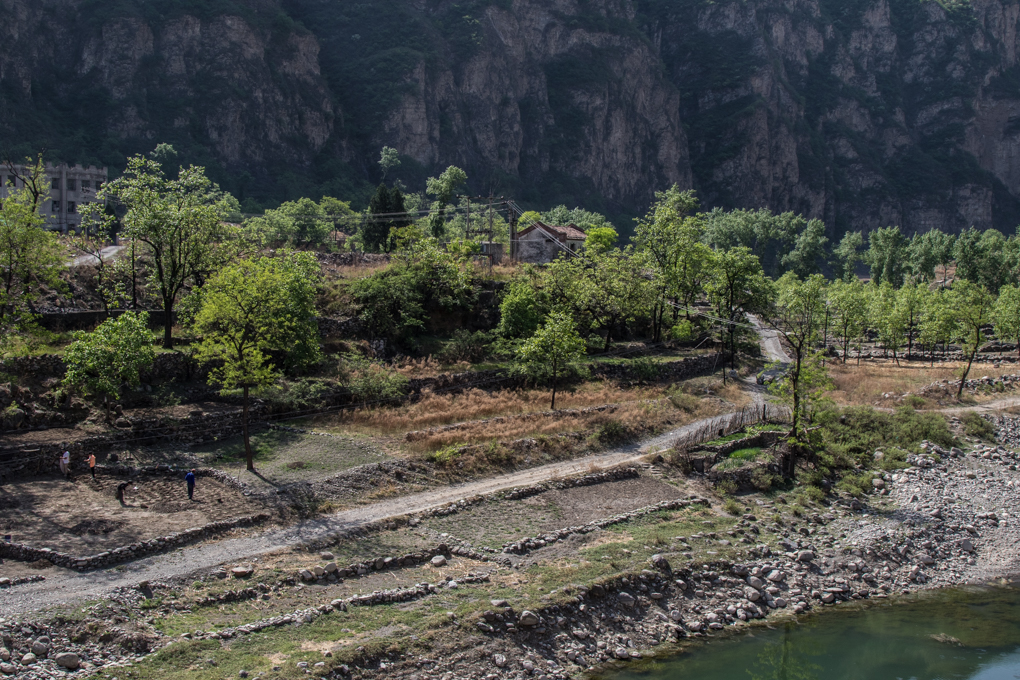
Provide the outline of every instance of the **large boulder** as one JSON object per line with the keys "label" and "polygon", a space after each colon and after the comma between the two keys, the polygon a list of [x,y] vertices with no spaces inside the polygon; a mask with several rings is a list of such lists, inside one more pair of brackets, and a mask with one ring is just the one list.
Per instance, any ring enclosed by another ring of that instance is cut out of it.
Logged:
{"label": "large boulder", "polygon": [[524,626],[535,626],[539,624],[540,620],[538,616],[532,612],[526,610],[520,615],[519,623]]}
{"label": "large boulder", "polygon": [[77,654],[70,652],[62,652],[64,653],[57,654],[54,660],[58,665],[69,670],[77,670],[80,664],[80,660]]}

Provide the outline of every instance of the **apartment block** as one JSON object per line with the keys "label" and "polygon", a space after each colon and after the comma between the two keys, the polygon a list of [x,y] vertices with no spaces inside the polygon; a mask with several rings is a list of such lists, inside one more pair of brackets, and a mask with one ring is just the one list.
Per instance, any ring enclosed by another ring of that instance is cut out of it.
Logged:
{"label": "apartment block", "polygon": [[[77,229],[81,221],[79,211],[82,204],[96,201],[96,193],[108,179],[107,168],[47,164],[45,168],[49,190],[48,198],[39,208],[46,219],[48,228],[66,233],[70,230]],[[6,197],[13,187],[22,188],[23,184],[18,176],[24,177],[28,172],[24,165],[15,165],[12,173],[7,164],[0,164],[0,198]]]}

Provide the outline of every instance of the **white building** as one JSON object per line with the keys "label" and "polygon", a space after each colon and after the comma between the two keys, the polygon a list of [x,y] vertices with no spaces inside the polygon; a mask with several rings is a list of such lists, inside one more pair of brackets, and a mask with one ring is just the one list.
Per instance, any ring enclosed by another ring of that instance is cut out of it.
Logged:
{"label": "white building", "polygon": [[[81,221],[79,209],[83,203],[96,201],[96,193],[108,178],[108,172],[106,168],[89,167],[46,164],[45,171],[50,190],[40,209],[47,222],[48,228],[66,233],[70,229],[76,229]],[[15,164],[13,173],[5,163],[0,168],[0,198],[6,197],[12,187],[23,188],[23,183],[17,176],[25,177],[28,172],[26,166]]]}

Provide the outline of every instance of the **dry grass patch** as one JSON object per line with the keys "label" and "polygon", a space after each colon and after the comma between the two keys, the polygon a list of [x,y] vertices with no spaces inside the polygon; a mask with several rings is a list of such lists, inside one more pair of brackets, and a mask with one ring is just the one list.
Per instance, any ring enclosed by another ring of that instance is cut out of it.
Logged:
{"label": "dry grass patch", "polygon": [[899,366],[891,360],[865,362],[860,365],[834,363],[829,365],[829,373],[835,386],[829,395],[840,405],[871,405],[877,402],[888,401],[892,403],[893,399],[885,400],[882,395],[889,393],[898,396],[908,392],[914,393],[936,381],[947,379],[955,380],[963,364],[955,363],[945,363],[932,367],[923,362],[913,362],[901,361]]}
{"label": "dry grass patch", "polygon": [[536,415],[530,418],[509,418],[500,422],[485,422],[469,423],[455,429],[430,433],[406,445],[411,451],[421,453],[456,445],[480,444],[495,441],[504,442],[531,437],[552,436],[565,433],[605,430],[620,428],[634,432],[649,432],[684,424],[700,418],[714,415],[719,411],[709,401],[703,400],[694,412],[683,412],[677,409],[667,400],[635,401],[618,404],[605,411],[590,413]]}
{"label": "dry grass patch", "polygon": [[[400,406],[358,410],[316,420],[314,426],[343,432],[387,436],[401,435],[407,432],[450,424],[503,416],[538,413],[549,408],[549,392],[545,390],[503,390],[495,392],[474,389],[458,394],[435,394],[428,391],[416,402]],[[661,388],[644,387],[623,389],[611,383],[591,383],[579,387],[575,390],[562,392],[557,397],[557,407],[565,409],[577,409],[608,404],[646,401],[663,398],[665,391]]]}

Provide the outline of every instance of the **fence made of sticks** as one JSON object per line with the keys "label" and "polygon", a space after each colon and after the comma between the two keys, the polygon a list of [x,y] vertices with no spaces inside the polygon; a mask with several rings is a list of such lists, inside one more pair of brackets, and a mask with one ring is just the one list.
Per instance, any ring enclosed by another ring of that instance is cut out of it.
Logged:
{"label": "fence made of sticks", "polygon": [[694,429],[687,430],[673,440],[673,450],[687,451],[713,440],[732,434],[752,425],[765,424],[787,424],[792,422],[792,411],[789,407],[768,403],[762,403],[746,407],[739,411],[710,419]]}

